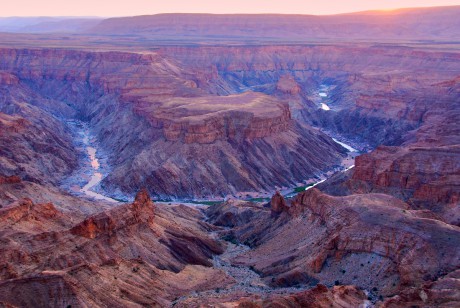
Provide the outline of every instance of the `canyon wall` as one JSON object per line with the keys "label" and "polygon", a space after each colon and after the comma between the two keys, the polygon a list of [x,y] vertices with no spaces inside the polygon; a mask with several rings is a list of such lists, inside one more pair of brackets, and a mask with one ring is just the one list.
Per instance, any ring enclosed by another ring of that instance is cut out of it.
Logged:
{"label": "canyon wall", "polygon": [[57,103],[47,99],[21,84],[18,77],[3,71],[0,75],[0,176],[15,176],[20,178],[37,182],[58,184],[61,179],[69,175],[78,164],[78,158],[74,150],[71,134],[59,120],[54,117],[50,109],[57,107],[54,113],[59,113],[59,106],[63,113],[67,113],[69,110]]}
{"label": "canyon wall", "polygon": [[[55,117],[73,116],[89,121],[94,133],[108,155],[112,171],[102,184],[109,193],[127,195],[147,184],[154,195],[171,198],[222,196],[244,191],[272,190],[276,186],[293,186],[306,178],[320,174],[324,170],[338,164],[345,151],[330,138],[318,131],[298,124],[292,117],[286,101],[255,92],[214,95],[210,89],[215,86],[212,81],[203,80],[201,75],[173,58],[155,53],[95,52],[49,49],[1,49],[0,71],[16,76],[20,83],[41,95],[66,106],[70,111],[64,116],[58,112],[65,107],[55,108]],[[289,170],[281,176],[281,170]]]}
{"label": "canyon wall", "polygon": [[[232,263],[241,266],[252,266],[261,276],[265,282],[275,287],[329,285],[353,285],[367,292],[368,299],[390,298],[395,295],[430,288],[431,283],[447,278],[458,270],[458,249],[452,249],[452,245],[460,236],[458,228],[439,220],[437,215],[428,210],[412,210],[408,204],[389,195],[373,193],[334,197],[313,188],[299,194],[291,200],[285,200],[276,193],[271,200],[271,207],[233,200],[208,209],[208,217],[215,225],[227,227],[220,231],[222,237],[234,242],[250,246],[252,248],[232,258]],[[451,288],[446,288],[446,301],[457,293]],[[435,295],[429,295],[430,300],[434,300]]]}
{"label": "canyon wall", "polygon": [[[325,135],[308,127],[314,125],[359,142],[368,142],[372,148],[382,144],[394,146],[416,142],[413,131],[425,128],[436,129],[442,121],[442,115],[457,109],[460,54],[454,52],[424,51],[401,47],[361,46],[197,46],[159,47],[154,53],[98,52],[44,49],[40,50],[3,49],[0,64],[4,83],[23,85],[55,102],[53,108],[55,116],[75,116],[89,120],[114,169],[102,184],[110,192],[116,194],[130,194],[147,183],[156,195],[164,197],[217,196],[249,191],[272,191],[277,186],[292,186],[338,163],[342,150]],[[327,102],[331,110],[321,110],[318,100],[322,86],[327,86]],[[456,143],[453,137],[446,145]],[[288,171],[282,177],[279,170]]]}
{"label": "canyon wall", "polygon": [[[289,101],[292,113],[296,119],[346,135],[351,138],[359,138],[367,140],[373,147],[382,144],[399,144],[403,142],[402,135],[406,132],[418,127],[423,120],[424,113],[429,109],[438,108],[441,103],[457,99],[454,93],[448,91],[440,85],[459,76],[460,55],[455,52],[424,51],[401,47],[359,46],[266,46],[257,46],[161,47],[158,52],[172,56],[185,66],[199,72],[205,67],[207,73],[196,73],[196,83],[202,87],[208,87],[211,92],[223,94],[244,92],[250,90],[259,91]],[[333,110],[323,111],[317,102],[320,85],[325,85],[329,88],[327,100],[328,106]]]}

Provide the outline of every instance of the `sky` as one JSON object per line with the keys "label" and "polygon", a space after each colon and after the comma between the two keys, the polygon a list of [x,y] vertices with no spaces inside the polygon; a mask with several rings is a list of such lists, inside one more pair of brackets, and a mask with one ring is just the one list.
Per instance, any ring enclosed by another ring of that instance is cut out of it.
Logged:
{"label": "sky", "polygon": [[0,0],[0,16],[4,17],[13,16],[99,16],[103,17],[145,15],[164,13],[271,13],[298,14],[315,14],[319,15],[332,14],[370,10],[390,9],[408,7],[418,7],[460,5],[460,0],[386,0],[380,1],[368,0],[250,0]]}

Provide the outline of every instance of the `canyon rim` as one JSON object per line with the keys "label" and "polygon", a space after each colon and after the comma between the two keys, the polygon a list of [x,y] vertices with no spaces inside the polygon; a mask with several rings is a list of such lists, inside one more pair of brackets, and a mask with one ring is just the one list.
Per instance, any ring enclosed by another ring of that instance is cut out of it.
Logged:
{"label": "canyon rim", "polygon": [[454,307],[460,306],[460,20],[460,5],[323,15],[247,14],[162,14],[108,18],[76,17],[0,17],[0,307]]}

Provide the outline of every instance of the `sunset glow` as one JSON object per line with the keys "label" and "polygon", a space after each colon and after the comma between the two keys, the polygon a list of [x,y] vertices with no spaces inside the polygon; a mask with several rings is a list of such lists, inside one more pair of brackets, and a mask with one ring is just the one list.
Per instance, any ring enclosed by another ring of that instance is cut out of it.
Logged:
{"label": "sunset glow", "polygon": [[351,0],[347,1],[335,0],[321,2],[312,0],[286,0],[282,1],[248,0],[217,1],[209,0],[188,1],[180,0],[161,1],[157,0],[138,0],[122,1],[100,0],[96,1],[92,0],[69,1],[55,0],[15,0],[2,3],[0,12],[0,16],[121,16],[144,15],[163,13],[269,13],[296,14],[335,14],[368,10],[393,10],[397,8],[460,5],[460,0],[429,0],[425,1],[409,0],[393,0],[381,1]]}

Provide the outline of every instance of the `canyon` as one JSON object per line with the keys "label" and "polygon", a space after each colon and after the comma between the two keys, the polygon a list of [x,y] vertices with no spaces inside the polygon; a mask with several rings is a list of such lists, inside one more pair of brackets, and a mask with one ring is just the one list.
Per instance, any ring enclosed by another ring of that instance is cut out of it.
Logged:
{"label": "canyon", "polygon": [[[460,52],[456,44],[458,7],[402,10],[388,14],[373,12],[329,16],[221,15],[179,14],[73,21],[67,33],[59,33],[66,20],[42,25],[51,34],[0,34],[0,306],[11,307],[208,307],[456,307],[459,303],[460,261]],[[302,32],[313,24],[312,32]]]}

